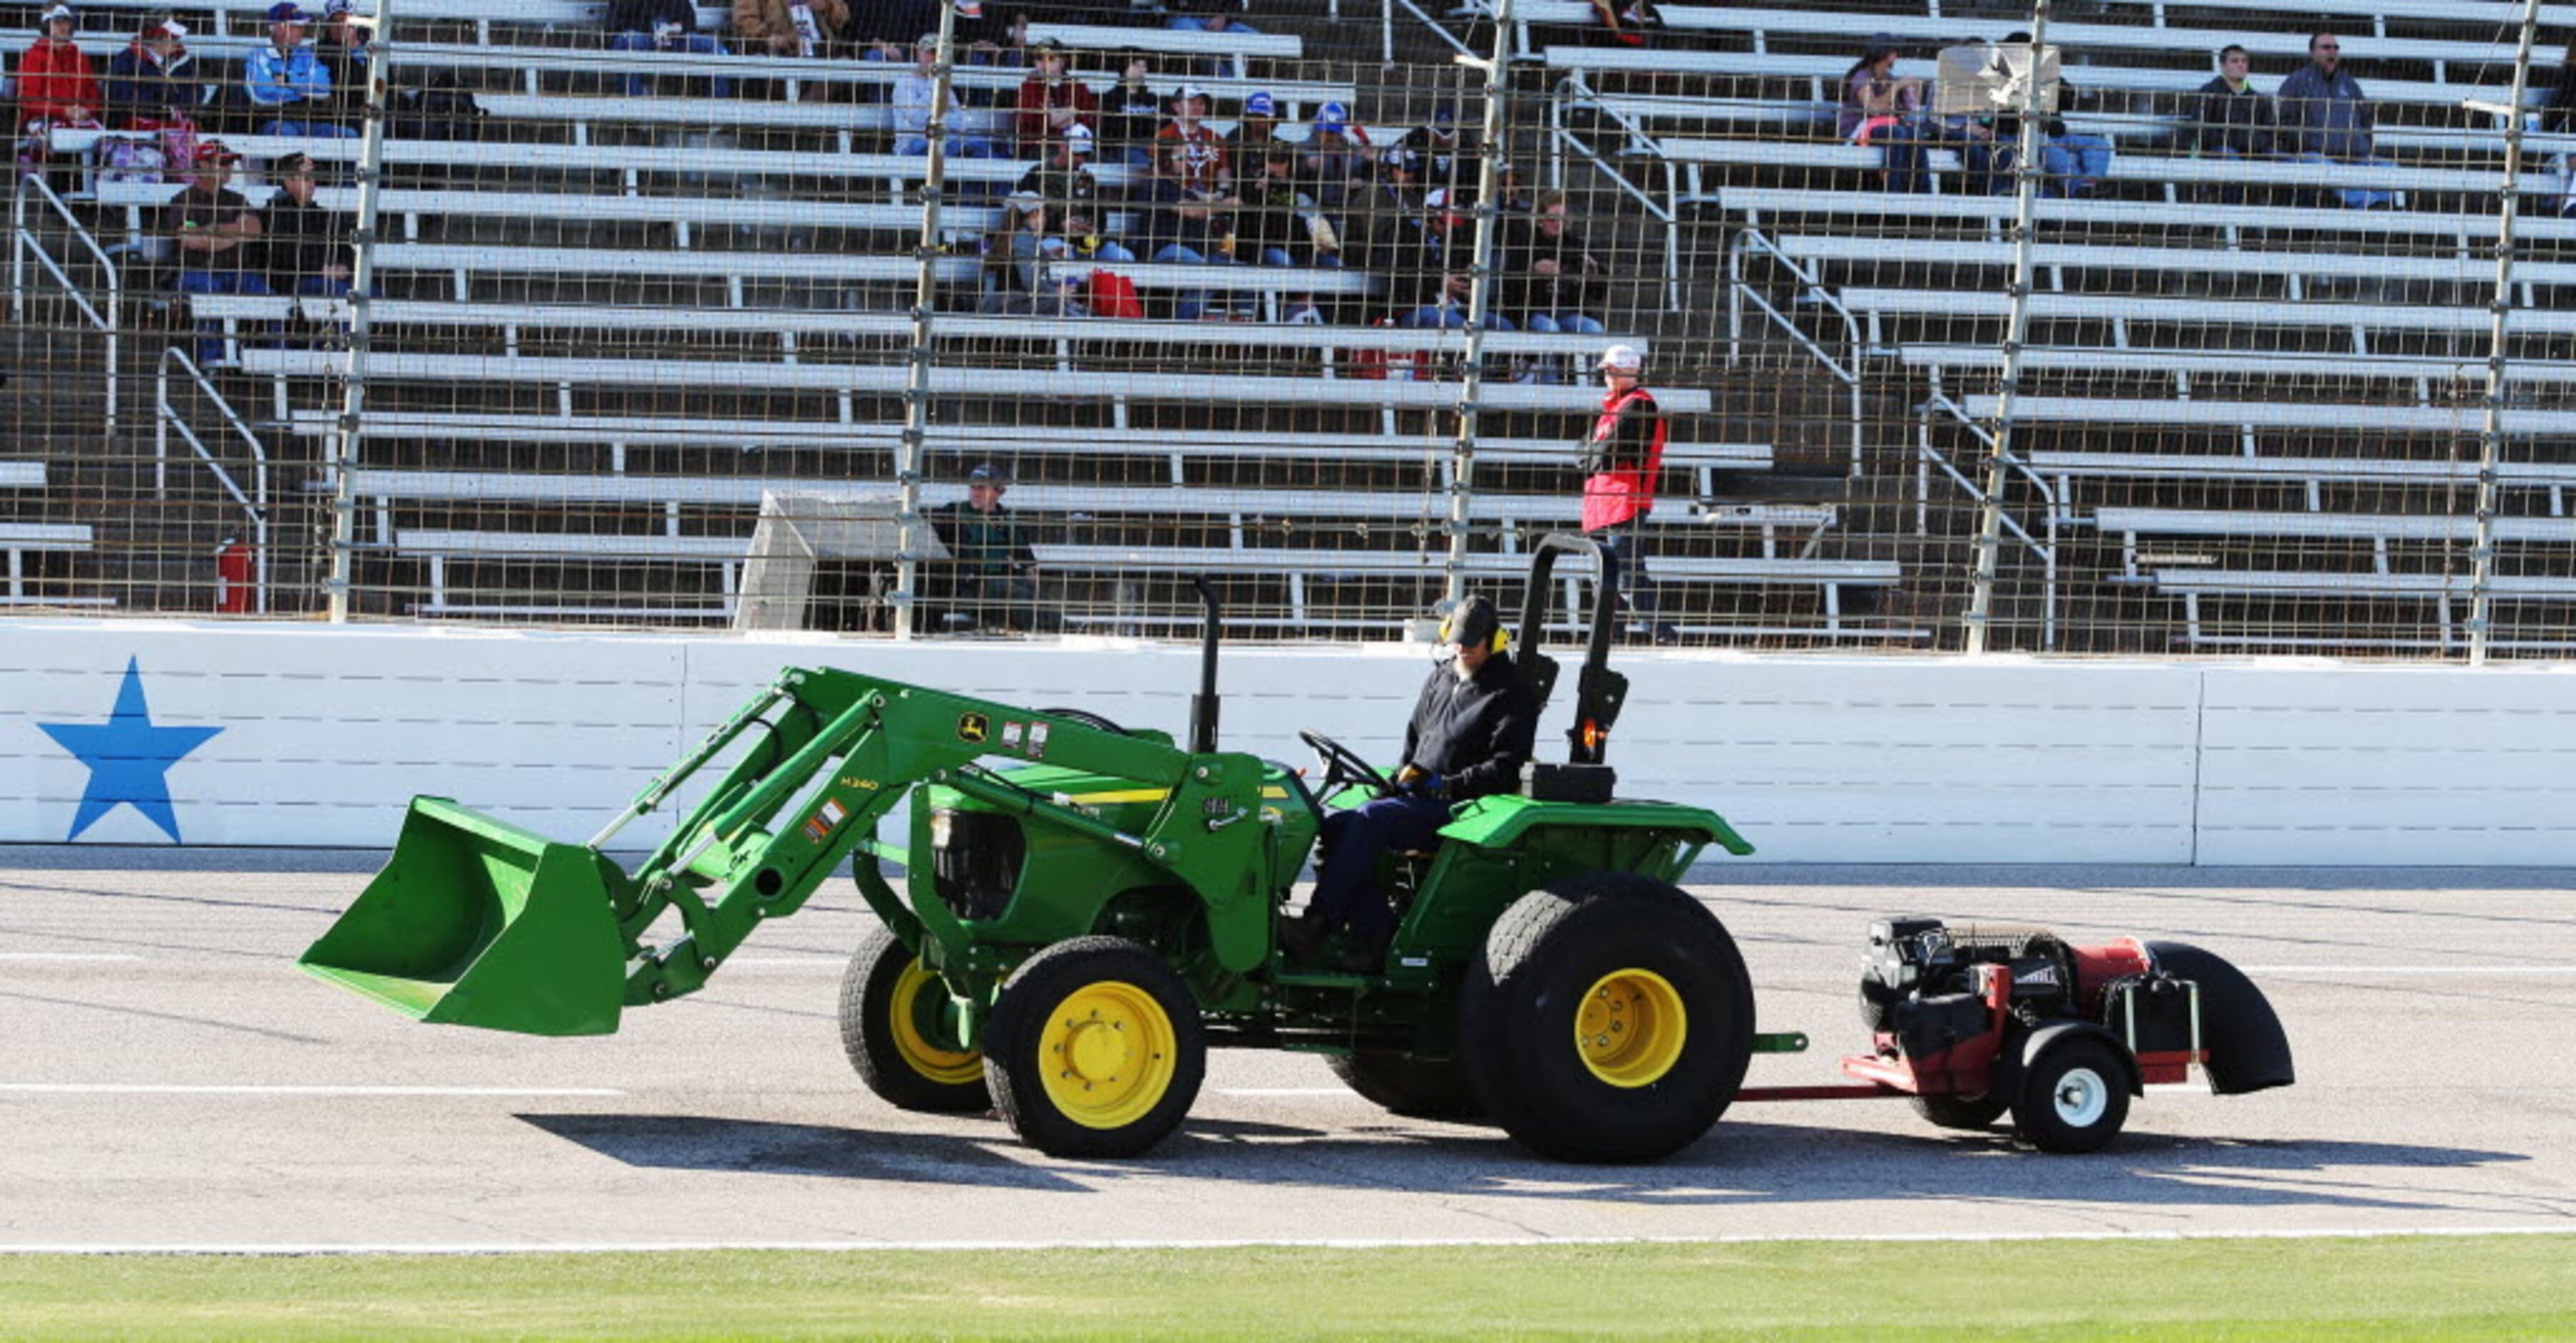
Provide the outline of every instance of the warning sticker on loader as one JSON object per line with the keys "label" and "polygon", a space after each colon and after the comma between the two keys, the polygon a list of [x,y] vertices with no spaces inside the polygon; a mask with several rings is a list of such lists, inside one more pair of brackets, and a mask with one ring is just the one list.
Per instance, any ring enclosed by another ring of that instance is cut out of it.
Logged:
{"label": "warning sticker on loader", "polygon": [[990,736],[990,721],[986,715],[976,712],[968,712],[961,715],[957,727],[957,734],[964,742],[981,744]]}
{"label": "warning sticker on loader", "polygon": [[820,845],[831,833],[848,815],[847,809],[835,799],[827,799],[821,808],[803,824],[802,831],[809,841]]}

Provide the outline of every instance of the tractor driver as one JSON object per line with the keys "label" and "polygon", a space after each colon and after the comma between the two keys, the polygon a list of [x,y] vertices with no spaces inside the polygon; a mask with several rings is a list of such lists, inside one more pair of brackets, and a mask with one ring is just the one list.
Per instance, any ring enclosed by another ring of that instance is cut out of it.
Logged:
{"label": "tractor driver", "polygon": [[1456,606],[1441,626],[1442,655],[1423,687],[1406,731],[1403,762],[1392,778],[1397,790],[1356,808],[1332,813],[1323,820],[1316,889],[1302,916],[1283,927],[1282,942],[1293,953],[1311,958],[1335,927],[1346,925],[1352,934],[1340,968],[1358,974],[1379,969],[1396,927],[1396,915],[1376,884],[1377,859],[1386,852],[1436,848],[1439,829],[1452,819],[1451,804],[1518,790],[1523,765],[1532,758],[1537,707],[1532,690],[1507,650],[1508,637],[1495,604],[1481,596],[1468,596]]}

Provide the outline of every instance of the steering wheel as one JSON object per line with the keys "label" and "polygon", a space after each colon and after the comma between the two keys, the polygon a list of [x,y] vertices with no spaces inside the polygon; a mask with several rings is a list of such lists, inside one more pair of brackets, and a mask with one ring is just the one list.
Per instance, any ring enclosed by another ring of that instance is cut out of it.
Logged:
{"label": "steering wheel", "polygon": [[1371,789],[1373,796],[1384,797],[1397,791],[1392,781],[1349,748],[1317,732],[1302,729],[1297,733],[1301,741],[1315,751],[1319,762],[1325,769],[1323,780],[1313,791],[1320,800],[1330,798],[1345,786],[1358,785]]}
{"label": "steering wheel", "polygon": [[1057,707],[1039,709],[1040,713],[1099,730],[1120,735],[1132,735],[1123,727],[1101,715],[1076,708]]}

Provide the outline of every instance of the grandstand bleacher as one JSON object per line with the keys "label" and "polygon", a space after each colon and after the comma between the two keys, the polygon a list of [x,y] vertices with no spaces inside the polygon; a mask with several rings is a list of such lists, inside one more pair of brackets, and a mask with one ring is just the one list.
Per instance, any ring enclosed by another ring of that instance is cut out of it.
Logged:
{"label": "grandstand bleacher", "polygon": [[[2065,117],[2115,150],[2097,195],[2022,205],[2012,194],[1967,194],[1963,163],[1935,149],[1930,194],[1884,191],[1881,152],[1832,137],[1841,76],[1872,33],[1907,41],[1899,72],[1929,76],[1933,47],[2031,26],[2026,18],[1912,6],[1671,6],[1643,46],[1590,42],[1591,5],[1542,0],[1512,6],[1521,78],[1503,112],[1512,158],[1564,191],[1613,263],[1596,335],[1396,328],[1414,280],[1365,256],[1356,216],[1345,270],[1134,260],[1079,265],[1133,285],[1146,318],[977,313],[1000,198],[1035,160],[948,156],[937,236],[922,238],[924,157],[891,154],[893,62],[601,50],[581,0],[433,0],[400,9],[397,69],[453,79],[480,99],[478,135],[385,141],[363,352],[345,336],[361,315],[341,298],[148,294],[172,340],[210,332],[227,347],[223,388],[328,497],[330,446],[356,429],[364,530],[348,539],[366,611],[456,618],[695,623],[729,618],[763,495],[784,491],[952,503],[965,465],[999,459],[1076,628],[1152,631],[1189,620],[1182,574],[1224,575],[1243,628],[1287,635],[1392,632],[1460,575],[1507,589],[1530,533],[1576,516],[1572,447],[1599,396],[1577,373],[1611,339],[1647,346],[1674,432],[1651,569],[1700,642],[1956,639],[1990,453],[2006,453],[2000,620],[2032,648],[2458,650],[2482,545],[2503,648],[2576,644],[2576,534],[2565,525],[2576,425],[2576,262],[2559,130],[2519,136],[2516,246],[2496,302],[2515,6],[2495,0],[2104,1],[2048,24],[2070,80],[2100,98]],[[1327,101],[1358,111],[1366,143],[1388,145],[1445,104],[1473,131],[1482,77],[1445,59],[1386,69],[1314,60],[1332,25],[1289,18],[1257,37],[1104,26],[1041,14],[1095,94],[1112,92],[1111,51],[1151,52],[1156,94],[1204,84],[1227,134],[1250,93],[1271,93],[1293,138]],[[2304,57],[2309,27],[2329,15],[2381,117],[2372,165],[2200,157],[2186,115],[2222,44],[2248,47],[2264,89]],[[57,515],[0,525],[13,603],[104,599],[112,585],[21,578],[21,551],[100,561],[110,517]],[[140,288],[166,277],[148,233],[172,186],[105,181],[81,199]],[[1001,137],[1023,65],[957,67],[962,132]],[[1116,233],[1147,235],[1146,170],[1109,154],[1096,170]],[[346,172],[364,146],[233,134],[269,195],[279,157],[304,150]],[[257,40],[253,0],[209,0],[226,18],[190,44],[215,62]],[[1244,321],[1180,321],[1171,300],[1186,294]],[[2392,191],[2389,209],[2344,209],[2335,190]],[[705,98],[682,81],[724,74],[745,96]],[[1472,382],[1472,469],[1452,458]],[[627,73],[665,80],[672,97],[625,97]],[[357,186],[326,185],[324,208],[353,212]],[[2541,69],[2524,94],[2538,108],[2557,76]],[[880,617],[882,583],[851,605]]]}

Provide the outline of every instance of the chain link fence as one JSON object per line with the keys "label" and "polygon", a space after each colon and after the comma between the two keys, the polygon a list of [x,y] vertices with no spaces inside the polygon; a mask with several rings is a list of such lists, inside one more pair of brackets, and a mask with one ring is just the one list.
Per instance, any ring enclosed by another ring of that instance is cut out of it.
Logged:
{"label": "chain link fence", "polygon": [[1108,27],[1079,10],[947,12],[909,42],[842,20],[747,32],[713,10],[626,32],[576,0],[387,0],[291,29],[244,0],[183,18],[110,0],[73,22],[99,73],[98,108],[62,107],[52,76],[18,80],[26,131],[11,210],[12,365],[0,395],[0,527],[13,611],[812,630],[895,637],[1192,633],[1204,577],[1237,635],[1300,640],[1394,637],[1471,589],[1516,603],[1535,537],[1586,523],[1581,443],[1603,411],[1602,352],[1637,349],[1665,434],[1629,631],[1691,646],[2094,653],[2283,652],[2463,659],[2559,655],[2576,637],[2575,308],[2564,302],[2568,149],[2539,4],[2350,5],[2343,36],[2309,32],[2310,9],[2041,2],[2026,10],[1611,8],[1527,0],[1500,11],[1254,12],[1234,23]]}

